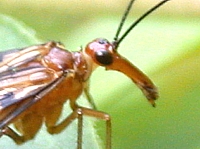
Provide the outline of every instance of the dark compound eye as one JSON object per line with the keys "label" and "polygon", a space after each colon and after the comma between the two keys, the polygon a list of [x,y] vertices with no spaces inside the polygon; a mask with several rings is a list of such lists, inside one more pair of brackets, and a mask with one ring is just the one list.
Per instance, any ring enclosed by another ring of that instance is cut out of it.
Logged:
{"label": "dark compound eye", "polygon": [[103,39],[99,39],[98,42],[100,44],[108,44],[108,40],[101,38]]}
{"label": "dark compound eye", "polygon": [[95,54],[96,59],[100,64],[105,65],[110,65],[113,61],[113,60],[112,56],[110,52],[105,50],[98,50],[100,51],[96,51]]}

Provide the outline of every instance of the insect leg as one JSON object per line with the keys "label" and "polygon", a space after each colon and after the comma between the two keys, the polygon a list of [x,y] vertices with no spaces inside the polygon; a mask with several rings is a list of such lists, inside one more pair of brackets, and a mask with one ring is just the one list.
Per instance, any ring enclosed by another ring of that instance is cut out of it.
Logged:
{"label": "insect leg", "polygon": [[35,135],[41,127],[42,126],[43,118],[44,117],[42,117],[36,113],[32,112],[34,113],[29,112],[31,113],[26,113],[17,118],[13,123],[13,124],[15,127],[15,129],[13,129],[7,126],[2,127],[0,133],[0,135],[5,135],[9,137],[17,144],[21,144],[28,141],[29,140],[33,139]]}
{"label": "insect leg", "polygon": [[82,149],[82,138],[83,134],[82,136],[83,132],[83,116],[81,112],[79,113],[77,110],[78,114],[78,134],[77,138],[78,136],[77,141],[77,149]]}
{"label": "insect leg", "polygon": [[[110,115],[104,112],[98,111],[95,110],[82,107],[79,107],[77,110],[78,117],[78,121],[81,121],[81,122],[78,123],[82,123],[82,118],[83,115],[93,117],[98,119],[105,120],[106,122],[106,149],[111,149],[111,119]],[[81,135],[82,137],[82,126],[84,125],[79,126],[81,127],[80,130],[78,128],[79,132],[78,130],[78,135]]]}
{"label": "insect leg", "polygon": [[111,149],[111,119],[109,115],[103,112],[90,109],[82,107],[78,107],[73,110],[73,111],[69,116],[60,123],[58,125],[54,126],[48,126],[47,129],[49,133],[54,134],[60,133],[64,128],[65,128],[72,122],[77,118],[78,120],[78,141],[77,139],[78,145],[77,149],[81,149],[82,139],[82,126],[83,128],[82,116],[88,116],[100,119],[106,121],[106,149]]}
{"label": "insect leg", "polygon": [[24,143],[24,137],[17,134],[14,130],[7,126],[2,129],[1,130],[1,136],[4,135],[5,135],[11,138],[15,141],[16,144],[20,144]]}
{"label": "insect leg", "polygon": [[93,109],[96,110],[97,110],[97,108],[93,98],[89,91],[89,86],[87,85],[84,89],[84,93],[87,99],[92,106]]}
{"label": "insect leg", "polygon": [[57,121],[51,121],[53,120],[47,121],[46,120],[47,131],[51,134],[57,134],[61,132],[63,130],[72,122],[77,118],[78,118],[78,134],[77,138],[78,136],[77,143],[77,149],[82,149],[82,128],[83,124],[82,119],[82,115],[78,114],[79,113],[78,110],[79,109],[75,110],[65,119],[60,123],[56,125],[55,122]]}

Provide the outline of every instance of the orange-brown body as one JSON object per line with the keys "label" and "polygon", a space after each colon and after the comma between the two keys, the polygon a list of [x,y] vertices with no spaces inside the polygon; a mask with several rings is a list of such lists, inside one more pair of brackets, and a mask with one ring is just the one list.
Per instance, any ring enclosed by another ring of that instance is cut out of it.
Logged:
{"label": "orange-brown body", "polygon": [[[12,84],[9,84],[9,80],[12,76],[8,77],[7,80],[1,80],[5,82],[4,89],[10,87],[23,90],[26,86],[34,86],[42,84],[47,83],[47,84],[58,78],[62,75],[64,71],[69,71],[66,76],[60,83],[41,99],[36,102],[31,106],[13,119],[8,123],[13,123],[17,129],[21,134],[21,138],[14,140],[19,144],[23,142],[33,138],[40,128],[44,122],[47,128],[55,127],[58,120],[61,114],[63,106],[66,100],[70,100],[70,104],[73,110],[76,108],[76,100],[80,95],[83,91],[85,82],[85,76],[87,73],[87,68],[85,60],[84,60],[81,52],[76,52],[72,53],[61,48],[64,48],[58,43],[52,42],[47,43],[47,44],[33,48],[34,50],[31,49],[29,52],[37,49],[41,51],[39,55],[34,59],[20,66],[19,70],[25,68],[32,66],[39,67],[44,67],[45,69],[39,72],[34,72],[35,74],[43,72],[44,76],[38,76],[31,80],[33,74],[33,70],[30,71],[30,74],[26,74],[20,77],[26,80],[20,85],[13,81]],[[14,104],[7,108],[2,107],[2,110],[0,111],[1,115],[0,117],[2,121],[10,112],[17,108],[17,105],[22,105],[29,100],[33,100],[30,98],[24,99],[15,104]],[[48,129],[49,133],[56,133],[58,132],[53,132]],[[9,58],[5,57],[4,61]],[[40,49],[42,46],[43,50]],[[7,81],[7,86],[5,85]],[[17,55],[17,53],[14,54]]]}
{"label": "orange-brown body", "polygon": [[[84,108],[77,105],[76,101],[86,87],[86,83],[92,72],[98,65],[103,66],[108,70],[114,70],[122,72],[126,75],[142,90],[144,94],[154,107],[154,101],[157,97],[157,90],[149,78],[127,60],[118,54],[114,48],[114,45],[110,43],[105,39],[99,39],[95,40],[88,44],[84,50],[77,52],[70,52],[65,50],[63,46],[58,43],[52,42],[37,46],[29,47],[22,50],[16,51],[14,53],[2,55],[3,60],[0,64],[0,70],[3,72],[0,80],[0,84],[3,84],[0,91],[0,97],[7,102],[0,104],[0,111],[1,115],[0,117],[2,133],[11,137],[16,143],[20,144],[34,137],[44,122],[47,128],[47,131],[52,134],[60,132],[76,118],[78,117],[81,110],[82,115],[86,115],[96,117],[107,121],[109,126],[110,121],[108,115],[104,113]],[[58,125],[57,122],[61,114],[64,103],[68,100],[73,112]],[[13,130],[7,127],[12,122],[20,133],[20,136]],[[27,106],[25,104],[34,103]],[[20,78],[21,82],[16,79]],[[15,65],[15,69],[11,68]]]}
{"label": "orange-brown body", "polygon": [[56,126],[56,124],[59,118],[63,108],[64,103],[65,103],[69,98],[71,103],[76,102],[75,101],[82,92],[83,88],[83,83],[78,80],[79,79],[75,79],[72,77],[67,78],[53,90],[48,94],[43,97],[43,98],[28,109],[25,111],[14,120],[13,123],[22,135],[23,137],[24,135],[24,140],[28,140],[33,138],[40,128],[43,123],[44,122],[47,127],[52,127]]}

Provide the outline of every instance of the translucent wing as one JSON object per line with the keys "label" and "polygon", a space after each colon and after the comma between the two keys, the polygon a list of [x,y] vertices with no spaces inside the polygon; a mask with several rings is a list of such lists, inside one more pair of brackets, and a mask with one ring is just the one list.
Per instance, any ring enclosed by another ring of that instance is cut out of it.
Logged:
{"label": "translucent wing", "polygon": [[[33,46],[26,48],[22,49],[12,50],[0,53],[0,122],[3,128],[2,122],[4,123],[4,119],[11,115],[12,113],[27,104],[30,105],[37,101],[30,101],[35,98],[35,95],[42,94],[41,97],[48,93],[62,77],[64,71],[57,71],[47,66],[45,66],[44,57],[49,54],[49,52],[52,48],[49,43],[43,45]],[[24,109],[20,109],[22,111]]]}
{"label": "translucent wing", "polygon": [[30,67],[19,69],[14,72],[6,73],[4,71],[4,75],[2,76],[0,76],[0,110],[4,109],[13,104],[27,98],[32,96],[36,94],[43,88],[55,80],[56,79],[50,79],[48,78],[52,78],[53,73],[46,68],[44,67],[39,66],[37,67]]}
{"label": "translucent wing", "polygon": [[[25,67],[29,62],[33,61],[37,59],[37,60],[49,52],[49,47],[45,45],[40,45],[36,46],[32,46],[27,48],[20,49],[16,49],[3,52],[0,53],[0,75],[1,77],[3,72],[3,74],[7,72],[16,70],[17,67],[21,67],[23,66]],[[25,63],[26,65],[24,65]]]}

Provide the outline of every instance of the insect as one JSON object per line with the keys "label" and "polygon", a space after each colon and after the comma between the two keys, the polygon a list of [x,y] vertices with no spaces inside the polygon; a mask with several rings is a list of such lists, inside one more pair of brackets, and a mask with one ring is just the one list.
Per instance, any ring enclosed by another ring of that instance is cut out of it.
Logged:
{"label": "insect", "polygon": [[[158,97],[158,93],[156,88],[152,81],[141,71],[117,52],[117,48],[130,31],[142,20],[148,15],[169,0],[163,0],[145,13],[129,27],[126,31],[120,38],[118,37],[127,16],[130,10],[134,0],[131,0],[123,16],[115,37],[113,43],[103,38],[98,38],[87,44],[85,48],[80,51],[74,52],[67,51],[61,43],[55,42],[49,42],[44,44],[32,46],[20,49],[16,49],[0,53],[0,130],[0,135],[5,135],[11,138],[17,144],[21,144],[34,138],[43,123],[45,123],[47,130],[50,134],[54,134],[59,133],[69,125],[73,120],[78,119],[78,129],[77,148],[82,149],[82,142],[83,116],[89,116],[104,120],[106,121],[106,148],[111,149],[111,119],[109,115],[103,112],[93,109],[86,108],[78,105],[76,101],[81,94],[85,91],[88,96],[88,100],[93,103],[90,99],[87,88],[87,83],[90,76],[95,69],[99,66],[105,67],[108,70],[115,70],[123,73],[131,79],[142,91],[150,103],[155,107],[155,101]],[[56,124],[62,111],[63,105],[68,100],[71,108],[73,112],[58,124]],[[12,129],[8,124],[14,124],[16,130]]]}

